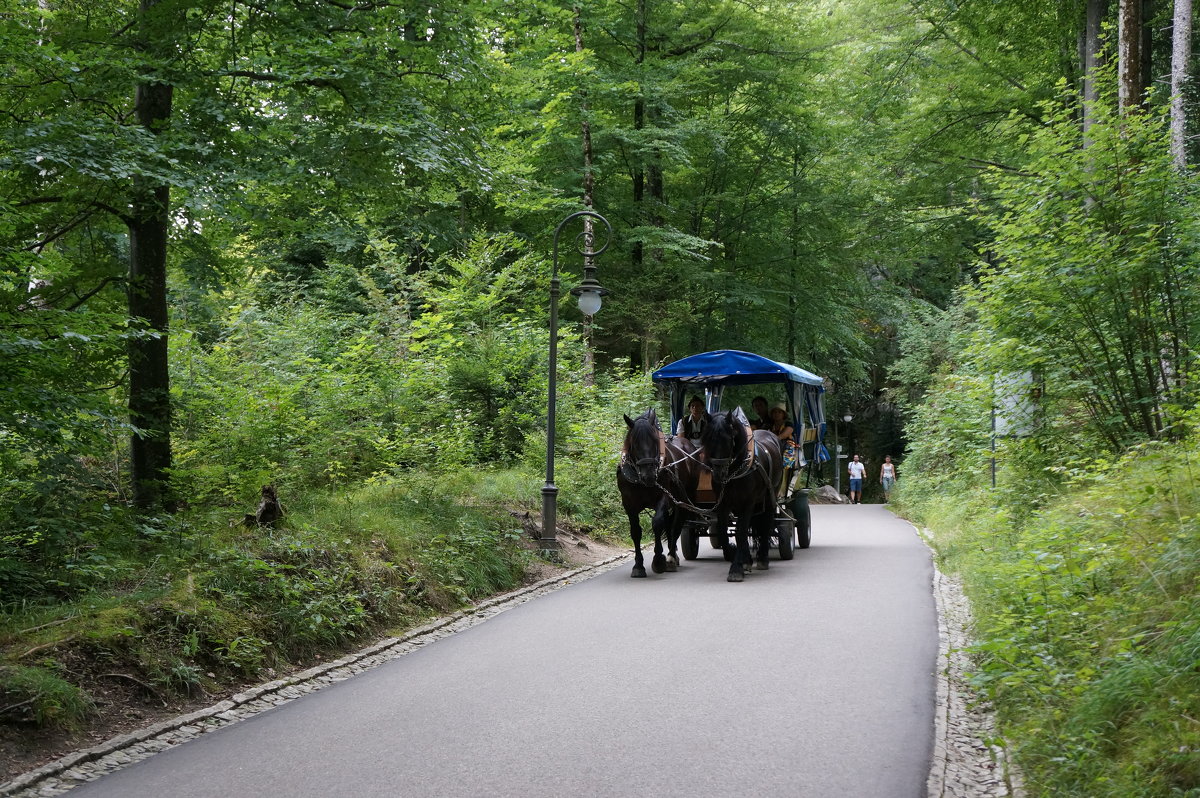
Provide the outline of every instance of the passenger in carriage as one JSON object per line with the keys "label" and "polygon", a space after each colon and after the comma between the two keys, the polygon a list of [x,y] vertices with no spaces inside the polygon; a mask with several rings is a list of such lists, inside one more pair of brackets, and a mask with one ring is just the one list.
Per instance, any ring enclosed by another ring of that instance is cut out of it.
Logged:
{"label": "passenger in carriage", "polygon": [[775,433],[782,443],[793,440],[793,427],[786,417],[786,404],[782,402],[776,404],[771,408],[770,415],[770,425],[765,428]]}
{"label": "passenger in carriage", "polygon": [[751,419],[751,428],[754,430],[770,430],[771,420],[769,415],[767,399],[762,396],[756,396],[752,401],[752,409],[755,417]]}
{"label": "passenger in carriage", "polygon": [[690,441],[694,448],[699,448],[701,435],[705,425],[705,408],[703,400],[698,396],[693,396],[688,405],[688,414],[678,422],[675,434]]}

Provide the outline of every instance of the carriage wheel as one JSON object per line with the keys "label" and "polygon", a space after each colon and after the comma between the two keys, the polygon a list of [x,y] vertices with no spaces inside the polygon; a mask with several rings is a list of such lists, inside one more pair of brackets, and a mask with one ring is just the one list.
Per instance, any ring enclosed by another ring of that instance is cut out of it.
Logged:
{"label": "carriage wheel", "polygon": [[680,547],[685,560],[694,560],[698,556],[699,542],[699,538],[697,533],[691,524],[685,524],[681,531]]}
{"label": "carriage wheel", "polygon": [[797,495],[790,504],[791,515],[795,518],[795,527],[797,534],[796,548],[803,549],[809,548],[811,543],[811,516],[806,495]]}
{"label": "carriage wheel", "polygon": [[795,528],[795,522],[790,518],[778,518],[776,522],[776,532],[778,535],[778,545],[779,555],[781,560],[790,560],[794,558],[793,540],[793,536]]}
{"label": "carriage wheel", "polygon": [[723,550],[728,541],[728,533],[723,534],[718,531],[715,523],[710,523],[708,527],[708,534],[710,545],[717,550]]}

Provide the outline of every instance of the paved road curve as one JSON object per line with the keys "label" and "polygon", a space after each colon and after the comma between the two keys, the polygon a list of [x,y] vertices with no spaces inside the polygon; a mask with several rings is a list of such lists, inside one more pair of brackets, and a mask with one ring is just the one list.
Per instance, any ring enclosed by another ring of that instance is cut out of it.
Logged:
{"label": "paved road curve", "polygon": [[814,546],[740,584],[728,584],[725,562],[703,542],[700,557],[675,573],[632,581],[628,565],[539,598],[344,682],[210,734],[71,791],[72,798],[279,796],[291,798],[341,796],[798,796],[802,798],[916,798],[923,797],[932,743],[937,636],[929,554],[910,527],[877,505],[813,508]]}

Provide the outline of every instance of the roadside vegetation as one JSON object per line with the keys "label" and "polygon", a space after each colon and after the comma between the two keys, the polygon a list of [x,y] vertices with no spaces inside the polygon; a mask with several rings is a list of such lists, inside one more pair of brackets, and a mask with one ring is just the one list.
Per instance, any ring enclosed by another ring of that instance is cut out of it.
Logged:
{"label": "roadside vegetation", "polygon": [[[914,507],[915,518],[934,532],[942,568],[964,576],[976,618],[974,654],[978,665],[973,681],[996,706],[1003,721],[1001,744],[1011,746],[1035,796],[1194,796],[1200,779],[1200,490],[1200,438],[1192,434],[1185,442],[1138,446],[1120,459],[1078,463],[1080,474],[1064,478],[1057,496],[1046,496],[1036,509],[1014,504],[988,486],[965,487]],[[1017,477],[1006,467],[999,479]],[[1031,484],[1044,475],[1028,474]]]}
{"label": "roadside vegetation", "polygon": [[1032,795],[1087,798],[1162,798],[1200,795],[1200,419],[1191,391],[1197,330],[1196,204],[1191,179],[1171,171],[1161,127],[1153,119],[1111,120],[1092,130],[1094,144],[1086,152],[1075,146],[1080,132],[1066,115],[1050,107],[1047,128],[1030,138],[1030,176],[993,175],[997,207],[983,209],[995,232],[993,259],[951,310],[910,327],[900,365],[924,394],[908,428],[912,444],[899,501],[904,512],[932,532],[942,568],[961,575],[975,610],[975,683],[999,711],[1002,744],[1011,747]]}
{"label": "roadside vegetation", "polygon": [[[347,647],[374,634],[402,629],[463,604],[520,585],[539,554],[530,540],[540,499],[545,432],[537,422],[545,391],[543,324],[525,319],[504,296],[463,298],[463,281],[480,278],[522,291],[547,265],[514,256],[511,245],[498,240],[453,262],[438,285],[423,288],[426,314],[416,321],[398,320],[398,303],[373,290],[372,275],[343,272],[332,295],[356,299],[338,308],[321,295],[310,301],[237,306],[193,329],[183,320],[173,339],[177,513],[139,516],[123,501],[122,472],[127,466],[121,424],[93,431],[87,438],[59,430],[45,440],[5,438],[5,490],[0,499],[0,719],[51,727],[79,727],[98,711],[89,693],[101,684],[119,684],[148,700],[162,702],[201,697]],[[642,376],[605,375],[586,387],[578,338],[567,331],[562,342],[558,481],[564,513],[595,536],[623,535],[611,477],[624,428],[620,412],[639,412],[651,399]],[[286,515],[270,526],[252,519],[265,484],[273,485]],[[61,469],[45,467],[56,456]]]}

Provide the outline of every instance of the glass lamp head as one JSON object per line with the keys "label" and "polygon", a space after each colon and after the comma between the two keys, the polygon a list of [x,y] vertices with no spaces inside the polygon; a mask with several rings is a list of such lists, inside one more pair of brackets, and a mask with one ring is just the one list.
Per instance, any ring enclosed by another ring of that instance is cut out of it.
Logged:
{"label": "glass lamp head", "polygon": [[599,311],[602,305],[602,301],[601,292],[594,290],[584,290],[579,293],[578,298],[578,306],[581,313],[586,316],[592,316]]}

